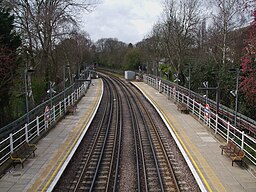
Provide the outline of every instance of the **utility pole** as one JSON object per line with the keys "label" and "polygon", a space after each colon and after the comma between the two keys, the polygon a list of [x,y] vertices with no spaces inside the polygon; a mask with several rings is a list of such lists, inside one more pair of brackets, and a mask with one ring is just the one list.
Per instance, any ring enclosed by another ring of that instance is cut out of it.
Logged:
{"label": "utility pole", "polygon": [[26,113],[27,123],[29,123],[29,99],[28,84],[28,75],[32,75],[30,74],[33,73],[35,70],[33,68],[27,69],[27,67],[24,71],[24,75],[25,91],[25,95],[26,109]]}
{"label": "utility pole", "polygon": [[219,83],[218,83],[217,87],[200,87],[197,89],[202,90],[207,90],[205,91],[214,90],[216,91],[216,114],[219,114],[219,110],[220,98],[219,99],[220,94]]}
{"label": "utility pole", "polygon": [[228,71],[235,72],[236,72],[236,88],[234,92],[233,90],[229,92],[235,97],[235,114],[234,125],[236,128],[237,120],[238,104],[238,96],[239,82],[239,78],[240,68],[235,68],[237,69],[231,69]]}

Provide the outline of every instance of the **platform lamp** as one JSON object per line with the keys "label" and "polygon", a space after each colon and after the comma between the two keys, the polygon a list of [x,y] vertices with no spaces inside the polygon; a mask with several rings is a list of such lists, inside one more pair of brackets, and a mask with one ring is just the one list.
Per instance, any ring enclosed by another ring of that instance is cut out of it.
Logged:
{"label": "platform lamp", "polygon": [[237,119],[238,103],[238,96],[239,82],[239,78],[240,68],[237,68],[233,69],[229,69],[229,71],[234,72],[236,72],[236,90],[233,90],[229,92],[235,97],[235,117],[234,122],[234,126],[235,128],[237,123]]}
{"label": "platform lamp", "polygon": [[32,76],[30,75],[35,71],[31,66],[28,70],[27,67],[24,71],[24,76],[25,92],[25,97],[26,107],[26,111],[27,125],[29,122],[29,104],[28,95],[29,97],[28,88],[28,76]]}
{"label": "platform lamp", "polygon": [[191,97],[191,64],[189,63],[190,64],[186,64],[184,65],[189,67],[189,72],[188,70],[189,74],[187,75],[189,75],[187,79],[187,80],[189,83],[189,97]]}
{"label": "platform lamp", "polygon": [[[64,84],[63,96],[64,96],[63,100],[64,104],[66,101],[65,102],[66,94],[66,80],[67,82],[66,77],[66,68],[68,68],[69,70],[70,66],[69,64],[66,65],[64,65],[63,68],[63,86]],[[64,106],[64,112],[65,114],[66,112],[65,109],[66,110]],[[65,106],[65,104],[63,105]]]}

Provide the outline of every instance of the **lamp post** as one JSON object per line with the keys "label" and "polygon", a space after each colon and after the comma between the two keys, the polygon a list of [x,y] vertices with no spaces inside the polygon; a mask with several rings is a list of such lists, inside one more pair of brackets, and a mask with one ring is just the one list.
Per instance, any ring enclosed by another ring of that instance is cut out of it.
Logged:
{"label": "lamp post", "polygon": [[189,77],[187,79],[189,83],[189,98],[191,95],[191,64],[190,63],[188,64],[184,64],[189,67]]}
{"label": "lamp post", "polygon": [[53,88],[55,84],[55,82],[50,81],[49,84],[49,90],[46,92],[50,95],[50,99],[51,107],[52,109],[53,104],[52,97],[54,92],[55,94],[56,92]]}
{"label": "lamp post", "polygon": [[214,90],[216,91],[216,113],[218,116],[219,110],[220,99],[219,96],[220,96],[219,81],[217,87],[200,87],[197,89],[202,90],[207,90],[205,91]]}
{"label": "lamp post", "polygon": [[208,81],[204,81],[203,84],[206,89],[206,97],[205,95],[206,101],[206,105],[208,102],[208,88],[207,90],[208,86]]}
{"label": "lamp post", "polygon": [[238,68],[234,69],[230,69],[231,72],[236,72],[236,90],[234,92],[232,91],[229,92],[235,97],[235,117],[234,122],[234,126],[235,128],[237,123],[237,119],[238,103],[238,97],[239,81],[239,75],[240,69]]}
{"label": "lamp post", "polygon": [[25,95],[26,109],[26,113],[27,123],[29,123],[29,104],[28,93],[29,95],[28,90],[28,77],[27,79],[28,75],[31,75],[34,71],[34,69],[33,68],[27,69],[27,67],[24,71],[24,77],[25,91]]}
{"label": "lamp post", "polygon": [[70,67],[68,63],[67,65],[64,65],[63,70],[63,80],[64,88],[63,92],[64,98],[63,97],[64,105],[64,114],[66,112],[65,105],[66,100],[65,102],[66,94],[66,68],[69,68]]}

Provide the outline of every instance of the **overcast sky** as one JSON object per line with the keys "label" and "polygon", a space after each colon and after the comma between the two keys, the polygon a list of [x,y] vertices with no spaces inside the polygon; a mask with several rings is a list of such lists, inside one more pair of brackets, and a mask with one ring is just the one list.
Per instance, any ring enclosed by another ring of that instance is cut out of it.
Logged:
{"label": "overcast sky", "polygon": [[115,38],[126,43],[132,43],[134,44],[142,40],[151,30],[154,23],[156,23],[162,11],[162,0],[102,0],[102,3],[97,6],[93,12],[84,14],[82,24],[82,29],[88,32],[92,40],[96,41],[101,38]]}

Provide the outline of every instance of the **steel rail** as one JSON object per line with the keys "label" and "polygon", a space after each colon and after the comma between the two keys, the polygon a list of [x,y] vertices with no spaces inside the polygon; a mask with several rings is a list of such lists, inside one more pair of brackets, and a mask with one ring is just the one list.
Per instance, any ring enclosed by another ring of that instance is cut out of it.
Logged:
{"label": "steel rail", "polygon": [[[151,152],[153,155],[154,162],[158,177],[159,182],[161,189],[161,191],[164,191],[164,187],[162,177],[160,171],[160,167],[158,163],[156,154],[155,153],[155,149],[154,149],[152,140],[149,132],[149,128],[144,116],[141,111],[139,106],[136,104],[137,105],[133,105],[132,110],[133,108],[133,113],[131,114],[135,114],[135,111],[137,111],[140,115],[144,125],[146,127],[146,131],[151,150]],[[144,146],[142,140],[141,131],[139,131],[140,127],[138,121],[138,117],[134,115],[135,119],[135,121],[137,125],[138,134],[137,135],[140,142],[140,147],[139,147],[141,150],[142,160],[144,173],[145,187],[146,188],[145,191],[149,191],[148,184],[147,178],[148,179],[146,172],[147,174],[146,164],[144,163],[146,158],[145,159],[145,155]],[[129,98],[133,100],[135,104],[137,101],[131,93],[131,90],[135,96],[138,98],[137,93],[133,92],[130,88],[121,81],[119,80],[126,88],[127,89],[130,96]]]}
{"label": "steel rail", "polygon": [[[178,182],[174,172],[173,167],[169,160],[168,155],[162,141],[158,132],[157,127],[155,123],[150,114],[143,103],[144,102],[140,99],[136,93],[135,94],[137,98],[137,99],[140,103],[151,123],[153,130],[154,131],[157,138],[159,144],[160,144],[162,151],[164,154],[165,159],[168,165],[169,170],[173,179],[175,187],[176,187],[176,191],[179,192],[180,192],[180,190]],[[149,135],[150,138],[150,133],[148,133]]]}
{"label": "steel rail", "polygon": [[[106,146],[108,135],[108,134],[110,130],[112,118],[109,118],[108,120],[106,133],[105,136],[103,146],[100,153],[100,157],[99,157],[95,172],[93,178],[93,179],[89,192],[93,191],[93,188],[95,184],[96,179],[99,173],[100,164],[101,164],[104,152],[104,150]],[[109,113],[107,114],[111,114],[112,117],[113,109],[113,102],[114,96],[113,98],[113,93],[114,92],[110,91],[110,100],[109,107],[110,105]],[[111,91],[110,87],[109,85],[109,88]],[[106,80],[105,82],[107,82]]]}
{"label": "steel rail", "polygon": [[[93,152],[97,144],[98,139],[100,136],[101,131],[102,127],[103,124],[105,119],[107,118],[107,113],[108,115],[107,111],[109,110],[110,106],[109,102],[107,102],[104,109],[104,116],[101,120],[98,126],[97,130],[98,130],[96,135],[96,139],[94,140],[93,145],[90,151],[87,159],[84,166],[83,167],[81,171],[81,173],[73,190],[74,191],[78,191],[78,189],[82,179],[83,179],[84,175],[85,172],[88,167],[91,157],[92,159]],[[109,94],[107,91],[106,94]]]}

